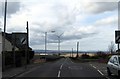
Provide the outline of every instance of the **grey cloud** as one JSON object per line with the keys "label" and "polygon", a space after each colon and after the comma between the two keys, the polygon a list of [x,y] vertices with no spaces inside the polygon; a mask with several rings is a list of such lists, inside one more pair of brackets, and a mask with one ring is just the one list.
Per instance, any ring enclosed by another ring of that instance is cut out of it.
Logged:
{"label": "grey cloud", "polygon": [[118,29],[120,29],[120,0],[118,3],[118,26],[119,24]]}
{"label": "grey cloud", "polygon": [[[21,4],[20,6],[20,2],[7,2],[7,15],[10,16],[10,15],[15,13],[20,10]],[[3,2],[0,3],[1,4],[0,7],[1,7],[0,10],[1,11],[0,16],[3,16],[5,7],[5,3]]]}
{"label": "grey cloud", "polygon": [[64,41],[70,40],[74,40],[81,39],[88,38],[97,34],[99,33],[82,33],[84,34],[74,35],[68,36],[64,36],[62,37],[63,41],[66,40]]}
{"label": "grey cloud", "polygon": [[100,13],[108,11],[112,11],[117,10],[117,2],[108,2],[104,3],[106,2],[97,3],[100,5],[99,8],[94,12],[96,13]]}
{"label": "grey cloud", "polygon": [[[84,39],[84,38],[88,38],[97,34],[99,33],[95,32],[89,33],[83,32],[85,33],[81,33],[76,35],[75,34],[69,35],[65,35],[63,34],[60,39],[61,39],[62,42],[73,40]],[[53,43],[54,40],[54,43],[57,43],[58,37],[55,35],[51,35],[51,37],[50,35],[48,39],[53,41],[50,42]]]}
{"label": "grey cloud", "polygon": [[116,10],[117,10],[118,6],[118,3],[116,2],[92,2],[94,3],[90,3],[90,5],[88,5],[84,8],[86,8],[86,12],[96,14],[100,13],[109,12]]}

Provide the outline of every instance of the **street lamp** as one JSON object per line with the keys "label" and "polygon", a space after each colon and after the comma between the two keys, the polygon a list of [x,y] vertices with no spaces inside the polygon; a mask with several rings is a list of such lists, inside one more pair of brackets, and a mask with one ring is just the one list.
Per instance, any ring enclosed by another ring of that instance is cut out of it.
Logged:
{"label": "street lamp", "polygon": [[[60,54],[60,39],[63,34],[62,32],[60,35],[56,35],[58,39],[58,51]],[[54,30],[54,32],[55,32],[55,31]]]}
{"label": "street lamp", "polygon": [[[47,32],[45,32],[45,56],[47,52]],[[54,33],[56,31],[51,31],[51,33]]]}
{"label": "street lamp", "polygon": [[47,44],[47,32],[45,32],[45,54],[46,56]]}

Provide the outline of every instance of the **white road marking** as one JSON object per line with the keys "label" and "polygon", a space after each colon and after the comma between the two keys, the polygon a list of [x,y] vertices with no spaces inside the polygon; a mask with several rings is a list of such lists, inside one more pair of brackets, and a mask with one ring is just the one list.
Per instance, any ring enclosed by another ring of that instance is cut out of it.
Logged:
{"label": "white road marking", "polygon": [[[102,75],[104,75],[100,70],[96,70]],[[91,64],[90,64],[93,68],[98,69],[96,67]]]}
{"label": "white road marking", "polygon": [[92,67],[96,69],[96,67],[94,66]]}
{"label": "white road marking", "polygon": [[74,63],[72,60],[70,61],[73,63]]}
{"label": "white road marking", "polygon": [[75,63],[70,59],[68,59],[72,62],[70,63]]}
{"label": "white road marking", "polygon": [[61,70],[63,66],[63,63],[60,67]]}
{"label": "white road marking", "polygon": [[59,73],[58,71],[58,76],[56,77],[60,77],[61,71],[60,70],[61,70],[64,64],[67,59],[66,58],[64,62],[60,67]]}
{"label": "white road marking", "polygon": [[68,69],[79,70],[77,69],[81,70],[84,68],[77,66],[72,66],[67,68],[70,68]]}
{"label": "white road marking", "polygon": [[59,77],[60,77],[61,71],[59,69],[58,76]]}
{"label": "white road marking", "polygon": [[104,71],[107,72],[107,70]]}
{"label": "white road marking", "polygon": [[107,77],[105,78],[109,79],[111,78]]}
{"label": "white road marking", "polygon": [[96,70],[102,75],[104,75],[100,70]]}

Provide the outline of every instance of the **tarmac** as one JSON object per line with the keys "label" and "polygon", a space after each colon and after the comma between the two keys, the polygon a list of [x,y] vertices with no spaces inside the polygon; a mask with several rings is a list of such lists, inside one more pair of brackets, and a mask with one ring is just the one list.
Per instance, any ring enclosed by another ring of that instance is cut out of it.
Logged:
{"label": "tarmac", "polygon": [[44,62],[40,60],[41,61],[37,60],[38,61],[37,63],[35,59],[35,63],[30,63],[29,65],[20,67],[16,67],[8,69],[7,69],[3,72],[2,73],[2,79],[10,79],[17,76],[30,70],[33,68],[40,66],[43,62],[44,64]]}

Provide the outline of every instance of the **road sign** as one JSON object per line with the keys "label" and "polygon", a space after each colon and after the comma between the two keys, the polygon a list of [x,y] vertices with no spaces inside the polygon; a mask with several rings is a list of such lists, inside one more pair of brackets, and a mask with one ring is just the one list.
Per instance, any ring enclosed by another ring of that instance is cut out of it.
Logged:
{"label": "road sign", "polygon": [[27,43],[26,38],[22,38],[21,41],[21,42],[23,45]]}
{"label": "road sign", "polygon": [[14,32],[16,33],[12,33],[12,37],[13,45],[14,45],[20,49],[24,49],[27,42],[27,33],[20,33]]}
{"label": "road sign", "polygon": [[118,31],[115,31],[115,43],[120,43],[120,30],[116,30]]}

